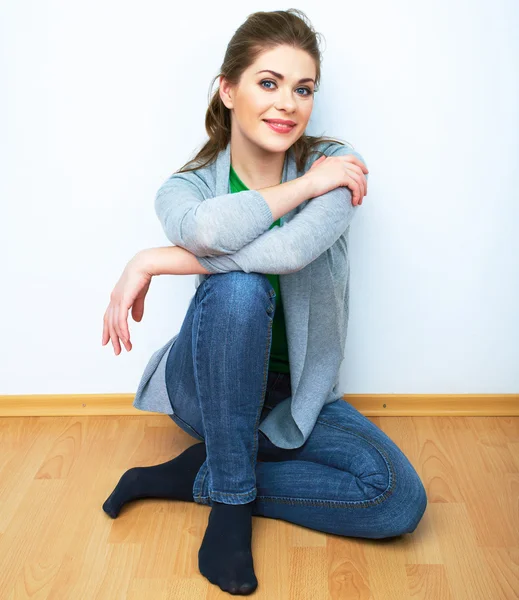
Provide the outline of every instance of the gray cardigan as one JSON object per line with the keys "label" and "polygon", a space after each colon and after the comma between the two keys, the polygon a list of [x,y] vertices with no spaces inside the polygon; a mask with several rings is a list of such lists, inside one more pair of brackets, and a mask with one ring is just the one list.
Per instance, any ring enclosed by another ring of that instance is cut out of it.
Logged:
{"label": "gray cardigan", "polygon": [[[340,366],[344,357],[349,309],[349,259],[348,242],[349,226],[359,206],[353,206],[350,188],[342,186],[302,203],[280,218],[281,225],[268,229],[274,221],[270,208],[259,191],[253,189],[230,194],[230,142],[211,165],[189,172],[172,174],[162,185],[155,196],[155,208],[169,242],[191,251],[206,269],[213,273],[236,271],[278,274],[283,302],[289,355],[292,395],[271,410],[259,427],[276,446],[288,449],[300,447],[307,440],[324,405],[340,399],[342,395],[338,388]],[[178,337],[178,333],[151,356],[139,384],[133,404],[137,409],[172,414],[166,386],[165,369],[168,353]],[[282,183],[303,176],[320,155],[311,154],[302,173],[297,171],[293,152],[291,148],[286,154]],[[353,154],[366,164],[362,156],[350,146],[322,141],[318,148],[328,156]],[[195,274],[195,289],[210,274]]]}

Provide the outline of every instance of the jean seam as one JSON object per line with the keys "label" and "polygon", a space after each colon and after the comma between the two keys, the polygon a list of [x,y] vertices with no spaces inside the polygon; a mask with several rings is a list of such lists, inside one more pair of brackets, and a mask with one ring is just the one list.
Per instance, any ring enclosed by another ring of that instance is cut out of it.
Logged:
{"label": "jean seam", "polygon": [[195,309],[200,303],[200,298],[197,299],[197,296],[201,295],[203,293],[204,297],[205,296],[207,287],[211,281],[211,277],[206,277],[201,283],[197,289],[195,295]]}
{"label": "jean seam", "polygon": [[[267,313],[269,314],[275,311],[275,302],[274,304],[270,303],[267,307]],[[270,288],[269,293],[269,298],[272,299],[276,297],[276,294],[274,289],[272,288]]]}
{"label": "jean seam", "polygon": [[264,365],[264,376],[262,385],[261,400],[258,409],[255,423],[253,437],[254,435],[254,444],[252,452],[249,457],[252,468],[255,468],[255,456],[257,456],[258,448],[258,430],[266,392],[266,388],[268,377],[269,349],[269,345],[271,342],[271,336],[273,321],[269,319],[268,322],[268,332],[266,338]]}
{"label": "jean seam", "polygon": [[[197,354],[198,346],[199,332],[202,321],[202,315],[203,307],[200,307],[201,312],[198,323],[197,334],[196,338],[197,342],[194,349],[194,362],[196,367],[194,371],[194,376],[197,384],[195,389],[201,389],[198,380],[198,370],[197,366],[198,352]],[[200,500],[207,497],[201,495],[206,478],[209,472],[207,457],[206,458],[200,469],[205,469],[202,480],[200,484],[200,492],[197,497]],[[203,296],[199,300],[197,304],[197,308],[202,304],[203,300],[207,293],[207,287],[211,283],[211,277],[207,277],[202,283],[205,284],[203,288]],[[198,400],[201,402],[201,399]]]}
{"label": "jean seam", "polygon": [[[172,415],[181,422],[192,432],[191,435],[200,441],[205,442],[205,438],[193,427],[178,415],[178,413],[176,412],[168,389],[167,391],[168,397],[172,410]],[[205,285],[209,278],[206,278],[200,285],[197,289],[195,293],[195,297],[194,310],[196,311],[201,301],[196,302],[196,296],[201,292],[206,293],[206,285]],[[181,426],[176,423],[179,428]],[[177,390],[178,388],[178,382],[177,384]],[[169,358],[169,352],[168,355]]]}
{"label": "jean seam", "polygon": [[231,492],[233,493],[226,492],[222,492],[218,490],[213,489],[212,492],[221,495],[229,497],[242,496],[246,496],[251,494],[255,492],[256,488],[257,487],[253,487],[246,492]]}
{"label": "jean seam", "polygon": [[193,436],[200,440],[205,442],[205,438],[195,429],[188,423],[177,414],[177,413],[173,412],[172,415],[177,419],[183,423],[183,425],[191,431]]}
{"label": "jean seam", "polygon": [[206,459],[203,464],[201,468],[204,468],[204,464],[205,466],[205,472],[204,472],[202,480],[200,484],[200,493],[199,493],[197,498],[200,500],[205,499],[210,497],[206,496],[202,496],[202,492],[205,481],[206,478],[208,474],[208,470],[207,459]]}

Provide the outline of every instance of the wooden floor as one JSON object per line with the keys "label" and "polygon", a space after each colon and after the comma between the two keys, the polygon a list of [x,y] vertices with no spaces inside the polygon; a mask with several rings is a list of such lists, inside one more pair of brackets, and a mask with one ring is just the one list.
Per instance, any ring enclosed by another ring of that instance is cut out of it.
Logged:
{"label": "wooden floor", "polygon": [[[0,599],[113,600],[211,599],[232,597],[207,581],[198,571],[198,553],[211,507],[196,504],[152,499],[138,500],[125,506],[116,520],[110,519],[100,508],[124,471],[133,466],[157,464],[173,457],[197,441],[178,428],[166,415],[114,417],[34,417],[0,418]],[[253,517],[253,557],[259,585],[252,597],[273,600],[311,599],[416,600],[499,600],[519,598],[519,417],[370,417],[405,452],[423,480],[429,498],[426,512],[415,533],[388,540],[372,540],[332,536],[283,521]]]}

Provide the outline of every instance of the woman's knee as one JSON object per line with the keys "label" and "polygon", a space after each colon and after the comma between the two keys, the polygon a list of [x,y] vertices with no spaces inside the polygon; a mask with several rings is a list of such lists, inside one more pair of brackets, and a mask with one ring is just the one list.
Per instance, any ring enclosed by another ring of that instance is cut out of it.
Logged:
{"label": "woman's knee", "polygon": [[403,516],[395,521],[395,525],[391,530],[387,532],[387,537],[393,537],[414,532],[422,518],[425,512],[427,504],[427,497],[425,488],[416,471],[413,475],[409,475],[404,485],[400,485],[399,488],[405,496],[400,498],[400,506],[405,508],[399,508],[399,514]]}
{"label": "woman's knee", "polygon": [[411,533],[415,531],[425,512],[427,504],[427,496],[425,488],[421,480],[417,474],[413,481],[413,489],[411,497],[412,499],[409,508],[409,522],[407,528],[401,533]]}
{"label": "woman's knee", "polygon": [[233,271],[225,273],[217,273],[210,276],[212,279],[212,286],[220,285],[226,289],[236,288],[243,289],[258,289],[266,291],[273,289],[271,284],[266,275],[267,274],[253,272],[249,273],[241,271]]}
{"label": "woman's knee", "polygon": [[380,505],[382,511],[386,511],[384,531],[380,531],[380,537],[394,537],[415,531],[425,512],[427,504],[427,496],[425,488],[418,474],[406,456],[399,450],[399,460],[392,459],[392,465],[394,480],[392,486],[392,491]]}
{"label": "woman's knee", "polygon": [[252,308],[258,306],[258,300],[260,300],[260,305],[264,307],[266,301],[267,306],[274,305],[275,291],[270,282],[265,274],[253,272],[249,273],[241,271],[233,271],[226,273],[211,274],[210,278],[210,285],[211,289],[218,289],[217,299],[231,303],[238,303],[240,307],[250,305]]}

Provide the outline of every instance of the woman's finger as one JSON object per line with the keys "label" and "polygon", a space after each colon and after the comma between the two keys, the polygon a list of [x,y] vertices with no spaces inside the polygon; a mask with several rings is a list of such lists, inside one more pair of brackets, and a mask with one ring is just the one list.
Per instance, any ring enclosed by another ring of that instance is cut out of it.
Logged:
{"label": "woman's finger", "polygon": [[127,323],[129,307],[127,301],[123,299],[119,305],[117,322],[118,326],[118,331],[127,351],[128,351],[129,334],[128,323]]}
{"label": "woman's finger", "polygon": [[357,174],[352,170],[346,168],[346,172],[349,179],[347,186],[350,190],[352,194],[352,203],[355,207],[361,198],[359,189],[359,185],[357,179]]}
{"label": "woman's finger", "polygon": [[108,308],[105,312],[103,319],[103,326],[102,343],[103,347],[109,341],[109,337],[108,320],[107,315],[108,317]]}
{"label": "woman's finger", "polygon": [[359,205],[361,203],[363,198],[367,193],[367,181],[364,174],[360,168],[347,168],[348,173],[355,181],[358,188],[357,192],[358,200]]}
{"label": "woman's finger", "polygon": [[122,308],[122,302],[116,304],[114,308],[113,320],[118,342],[120,346],[121,339],[125,348],[128,352],[127,342],[125,341],[126,335],[124,332],[124,328],[125,327],[121,328],[121,320],[124,319],[124,311]]}
{"label": "woman's finger", "polygon": [[367,172],[365,173],[369,173],[369,171],[366,166],[364,162],[354,155],[349,154],[351,155],[343,155],[340,157],[346,160],[346,161],[359,167],[362,173]]}
{"label": "woman's finger", "polygon": [[354,155],[344,155],[336,158],[343,159],[346,169],[353,171],[358,174],[365,178],[365,173],[369,173],[369,171],[364,163]]}
{"label": "woman's finger", "polygon": [[357,206],[362,201],[363,195],[363,190],[361,178],[356,172],[352,177],[353,181],[354,181],[355,191],[355,195],[357,199]]}
{"label": "woman's finger", "polygon": [[358,172],[358,176],[357,180],[360,186],[361,190],[361,196],[362,194],[361,200],[366,194],[367,196],[367,180],[361,168],[359,167],[356,171],[357,174]]}
{"label": "woman's finger", "polygon": [[111,303],[108,309],[108,327],[110,339],[111,342],[114,350],[114,353],[116,353],[116,348],[114,338],[115,336],[115,332],[113,331],[112,324],[112,303]]}
{"label": "woman's finger", "polygon": [[120,304],[119,302],[114,305],[113,312],[113,323],[114,329],[117,335],[118,340],[122,339],[123,337],[119,325],[120,318],[119,320],[120,308]]}
{"label": "woman's finger", "polygon": [[144,309],[144,295],[140,294],[136,299],[132,307],[132,317],[134,321],[139,322],[142,320]]}
{"label": "woman's finger", "polygon": [[[365,185],[365,192],[364,196],[367,196],[368,188],[368,183],[366,178]],[[360,202],[361,206],[364,198],[362,198]]]}
{"label": "woman's finger", "polygon": [[109,320],[110,334],[113,347],[116,355],[120,354],[121,350],[119,341],[114,325],[114,309],[112,304],[110,308]]}

